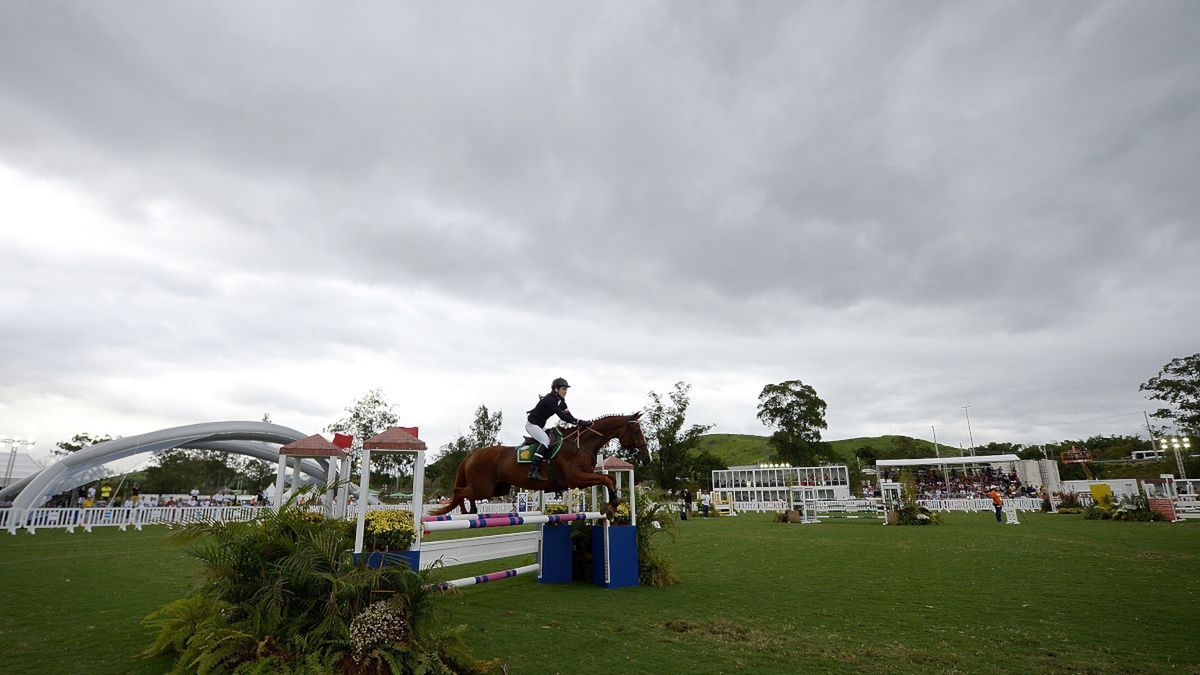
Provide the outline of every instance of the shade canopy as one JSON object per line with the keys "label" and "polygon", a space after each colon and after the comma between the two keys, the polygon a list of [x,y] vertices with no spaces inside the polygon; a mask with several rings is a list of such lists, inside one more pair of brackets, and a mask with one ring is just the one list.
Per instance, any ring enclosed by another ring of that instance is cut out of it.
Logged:
{"label": "shade canopy", "polygon": [[1019,456],[1012,454],[1003,454],[999,455],[985,455],[956,457],[877,460],[876,467],[907,466],[955,466],[978,465],[1020,461]]}

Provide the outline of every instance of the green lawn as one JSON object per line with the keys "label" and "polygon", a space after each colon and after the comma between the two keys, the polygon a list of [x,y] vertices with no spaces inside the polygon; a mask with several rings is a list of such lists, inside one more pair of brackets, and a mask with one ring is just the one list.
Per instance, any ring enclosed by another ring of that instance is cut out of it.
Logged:
{"label": "green lawn", "polygon": [[[463,625],[477,657],[501,659],[510,673],[1047,672],[1200,672],[1200,616],[1200,524],[1084,522],[1079,516],[1025,514],[1020,526],[998,526],[989,514],[952,514],[943,527],[884,527],[872,522],[831,522],[808,526],[776,524],[766,514],[681,522],[677,540],[662,539],[685,582],[669,588],[598,589],[588,585],[542,586],[528,576],[465,589],[446,598],[450,620]],[[182,594],[195,577],[195,566],[167,541],[165,529],[151,527],[142,533],[104,530],[74,536],[50,530],[0,540],[0,567],[5,611],[0,620],[0,673],[161,672],[168,663],[139,661],[135,656],[149,638],[138,622],[146,612]],[[455,576],[501,569],[501,562],[455,569]]]}

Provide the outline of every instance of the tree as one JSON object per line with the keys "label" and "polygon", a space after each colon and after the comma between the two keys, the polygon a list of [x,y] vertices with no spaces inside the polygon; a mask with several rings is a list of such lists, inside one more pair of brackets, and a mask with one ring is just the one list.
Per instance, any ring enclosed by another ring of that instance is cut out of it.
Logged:
{"label": "tree", "polygon": [[[223,489],[234,489],[244,480],[247,485],[254,480],[244,473],[246,460],[220,451],[173,449],[161,453],[155,457],[154,464],[145,470],[145,479],[140,483],[143,493],[185,493],[194,487],[204,494],[211,494]],[[249,460],[265,464],[256,460]]]}
{"label": "tree", "polygon": [[93,436],[86,432],[74,435],[70,441],[61,441],[56,444],[57,448],[51,452],[59,456],[65,456],[96,444],[114,439],[108,434]]}
{"label": "tree", "polygon": [[675,390],[668,395],[669,403],[665,403],[660,395],[653,391],[649,391],[650,402],[644,409],[641,425],[654,459],[647,468],[654,480],[665,490],[678,487],[680,478],[691,479],[694,468],[691,452],[698,444],[701,436],[714,425],[694,425],[684,430],[687,409],[690,405],[688,394],[691,386],[681,381],[674,384]]}
{"label": "tree", "polygon": [[1139,386],[1140,391],[1151,392],[1146,398],[1166,403],[1169,407],[1161,408],[1150,415],[1156,418],[1171,423],[1186,432],[1197,433],[1200,429],[1200,353],[1187,357],[1175,358],[1163,367],[1158,374]]}
{"label": "tree", "polygon": [[825,419],[826,402],[821,399],[812,387],[798,380],[792,380],[776,384],[767,384],[760,393],[757,418],[767,427],[774,429],[770,441],[780,459],[795,465],[809,465],[818,464],[820,460],[830,460],[834,458],[832,446],[821,441],[821,430],[828,428]]}
{"label": "tree", "polygon": [[[357,451],[361,451],[363,442],[373,436],[399,424],[399,417],[393,410],[396,405],[386,402],[382,389],[373,389],[345,410],[348,415],[324,428],[327,433],[339,433],[354,436],[352,448],[356,453],[354,462],[357,466],[358,458]],[[372,457],[373,468],[398,477],[406,467],[412,464],[412,456],[407,453],[390,453],[378,453]]]}
{"label": "tree", "polygon": [[441,447],[442,454],[427,467],[426,476],[434,488],[448,494],[452,491],[455,472],[458,466],[469,454],[473,449],[498,445],[503,416],[502,412],[491,413],[486,406],[481,404],[476,410],[474,419],[467,434],[461,435]]}
{"label": "tree", "polygon": [[691,459],[691,471],[692,475],[699,484],[706,489],[712,489],[712,472],[716,470],[723,470],[728,468],[727,462],[707,451],[702,451]]}

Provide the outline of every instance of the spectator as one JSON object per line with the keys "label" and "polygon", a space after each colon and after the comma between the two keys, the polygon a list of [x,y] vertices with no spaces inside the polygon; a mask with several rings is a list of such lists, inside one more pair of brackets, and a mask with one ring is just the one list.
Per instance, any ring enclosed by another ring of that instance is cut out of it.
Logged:
{"label": "spectator", "polygon": [[689,514],[692,509],[692,503],[693,501],[692,494],[689,489],[685,487],[682,491],[681,494],[684,506],[683,512],[681,516],[681,520],[687,520]]}
{"label": "spectator", "polygon": [[991,498],[995,512],[996,520],[999,525],[1002,521],[1001,518],[1004,505],[1004,501],[994,484],[986,495]]}
{"label": "spectator", "polygon": [[707,519],[711,503],[711,491],[706,490],[702,490],[700,497],[702,514],[704,519]]}

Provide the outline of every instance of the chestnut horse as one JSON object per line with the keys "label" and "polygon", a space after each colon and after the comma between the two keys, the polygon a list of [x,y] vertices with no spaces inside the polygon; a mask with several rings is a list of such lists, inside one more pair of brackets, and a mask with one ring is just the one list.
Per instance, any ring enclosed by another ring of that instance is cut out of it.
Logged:
{"label": "chestnut horse", "polygon": [[[433,515],[445,515],[457,507],[464,513],[477,513],[476,501],[506,495],[513,486],[532,490],[553,491],[602,485],[610,491],[609,509],[614,510],[621,500],[612,476],[595,473],[598,450],[616,437],[622,449],[637,451],[637,461],[644,466],[650,462],[648,446],[639,421],[641,412],[633,415],[610,415],[598,418],[586,430],[578,427],[564,433],[562,446],[554,457],[544,465],[548,480],[535,480],[527,477],[528,465],[517,463],[515,447],[511,446],[493,446],[474,449],[458,467],[455,475],[453,496],[448,505],[429,512]],[[469,512],[466,504],[470,500]]]}

